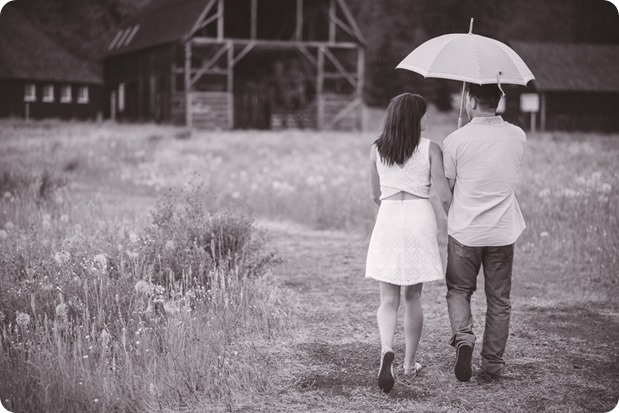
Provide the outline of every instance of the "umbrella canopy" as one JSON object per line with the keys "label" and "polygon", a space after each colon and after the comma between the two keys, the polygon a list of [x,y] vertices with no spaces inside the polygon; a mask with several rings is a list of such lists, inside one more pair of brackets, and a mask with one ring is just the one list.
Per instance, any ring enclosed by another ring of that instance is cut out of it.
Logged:
{"label": "umbrella canopy", "polygon": [[523,60],[508,46],[497,40],[471,33],[457,33],[444,35],[428,40],[414,50],[398,64],[397,68],[410,70],[420,74],[425,77],[440,78],[467,82],[481,85],[495,83],[526,85],[528,81],[533,80],[534,76]]}

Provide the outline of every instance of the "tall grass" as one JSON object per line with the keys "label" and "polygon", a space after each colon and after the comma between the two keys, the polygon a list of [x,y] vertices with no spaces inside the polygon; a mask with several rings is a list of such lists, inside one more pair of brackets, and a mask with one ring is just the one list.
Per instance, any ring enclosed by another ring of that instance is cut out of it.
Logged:
{"label": "tall grass", "polygon": [[237,397],[248,397],[267,388],[268,359],[263,348],[280,324],[280,295],[267,272],[275,259],[265,248],[265,238],[249,214],[230,210],[209,211],[203,208],[198,191],[168,194],[151,211],[151,222],[141,229],[128,222],[101,220],[101,207],[94,204],[84,210],[73,206],[68,193],[39,191],[42,179],[32,179],[14,172],[2,176],[7,195],[1,199],[3,228],[0,239],[0,327],[1,331],[0,364],[0,395],[5,406],[16,412],[169,411],[200,405],[222,406],[231,405]]}
{"label": "tall grass", "polygon": [[[278,330],[285,303],[267,273],[273,258],[264,248],[265,239],[246,210],[261,218],[289,220],[324,229],[340,229],[370,233],[376,210],[370,199],[368,183],[369,146],[378,133],[284,132],[195,132],[190,139],[175,140],[176,129],[158,126],[16,123],[0,128],[0,163],[10,169],[0,176],[0,314],[3,342],[0,363],[0,397],[9,400],[14,411],[173,411],[205,402],[220,406],[233,405],[234,399],[267,389],[268,354],[263,345]],[[588,134],[547,133],[530,135],[518,196],[528,227],[517,243],[517,260],[528,262],[526,275],[516,268],[514,276],[540,279],[538,295],[581,305],[617,299],[619,243],[619,178],[615,171],[619,154],[619,137]],[[454,127],[443,118],[434,115],[426,136],[440,142]],[[190,175],[201,184],[190,190],[165,194],[166,188],[185,188]],[[445,238],[445,216],[436,208],[443,243]],[[155,194],[161,198],[149,215],[145,210]],[[132,220],[127,218],[129,210],[141,213]]]}

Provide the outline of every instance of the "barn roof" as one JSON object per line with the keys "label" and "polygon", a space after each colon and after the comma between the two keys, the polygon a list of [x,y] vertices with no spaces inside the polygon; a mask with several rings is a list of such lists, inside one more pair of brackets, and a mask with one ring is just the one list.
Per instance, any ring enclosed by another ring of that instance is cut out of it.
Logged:
{"label": "barn roof", "polygon": [[108,46],[106,56],[112,56],[180,40],[189,33],[195,24],[200,18],[202,12],[210,1],[207,0],[155,0],[135,16],[123,24]]}
{"label": "barn roof", "polygon": [[66,50],[57,44],[24,17],[10,4],[2,8],[0,15],[0,78],[7,79],[17,79],[39,81],[49,81],[96,84],[102,83],[102,79],[91,71],[87,62],[81,61]]}
{"label": "barn roof", "polygon": [[522,57],[535,76],[534,84],[537,90],[543,91],[619,92],[619,45],[592,44],[550,43],[535,43],[513,42],[509,45]]}
{"label": "barn roof", "polygon": [[[145,8],[122,25],[108,45],[103,57],[109,57],[182,40],[193,33],[212,6],[211,0],[153,0]],[[365,44],[365,40],[354,21],[349,21],[352,30],[360,43]],[[346,14],[350,15],[344,0],[336,0]]]}

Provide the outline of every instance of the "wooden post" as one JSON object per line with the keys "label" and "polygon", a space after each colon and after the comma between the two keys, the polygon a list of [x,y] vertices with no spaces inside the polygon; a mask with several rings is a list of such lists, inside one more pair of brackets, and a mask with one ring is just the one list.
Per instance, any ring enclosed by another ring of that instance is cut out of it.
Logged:
{"label": "wooden post", "polygon": [[29,102],[26,102],[25,105],[25,120],[29,120],[30,118],[30,106]]}
{"label": "wooden post", "polygon": [[530,112],[530,130],[532,133],[536,132],[536,112]]}
{"label": "wooden post", "polygon": [[110,95],[110,116],[113,121],[117,120],[116,119],[116,102],[117,100],[115,91],[112,91]]}
{"label": "wooden post", "polygon": [[544,93],[540,93],[540,98],[541,102],[540,107],[540,130],[545,132],[546,128],[546,94]]}
{"label": "wooden post", "polygon": [[356,95],[360,102],[358,113],[359,114],[358,125],[359,129],[363,130],[365,123],[365,113],[363,101],[363,97],[365,69],[365,49],[360,45],[358,49],[357,64],[357,82]]}
{"label": "wooden post", "polygon": [[320,131],[324,126],[324,97],[323,93],[324,73],[324,53],[323,46],[318,47],[317,66],[317,83],[316,87],[317,95],[317,126]]}
{"label": "wooden post", "polygon": [[192,128],[192,115],[191,88],[191,39],[185,43],[185,57],[184,80],[185,84],[186,110],[186,125],[188,128]]}
{"label": "wooden post", "polygon": [[252,40],[256,39],[257,37],[257,0],[251,0],[251,34],[250,36]]}
{"label": "wooden post", "polygon": [[229,128],[230,130],[234,128],[234,42],[228,42],[227,59],[228,68],[227,80],[228,102],[228,116]]}
{"label": "wooden post", "polygon": [[217,37],[219,41],[223,40],[224,36],[224,0],[219,0],[218,5],[218,9],[217,30]]}
{"label": "wooden post", "polygon": [[334,43],[336,39],[336,35],[335,31],[336,29],[335,25],[336,11],[336,7],[335,0],[330,0],[329,9],[329,43]]}
{"label": "wooden post", "polygon": [[302,39],[303,19],[303,0],[297,0],[296,3],[296,30],[295,37],[298,42]]}

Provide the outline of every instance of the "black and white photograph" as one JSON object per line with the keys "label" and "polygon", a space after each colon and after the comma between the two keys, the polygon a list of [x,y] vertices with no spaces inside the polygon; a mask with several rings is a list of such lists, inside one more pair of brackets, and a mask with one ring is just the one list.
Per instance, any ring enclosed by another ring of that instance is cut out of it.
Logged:
{"label": "black and white photograph", "polygon": [[0,412],[19,413],[405,413],[619,413],[619,0],[0,0]]}

